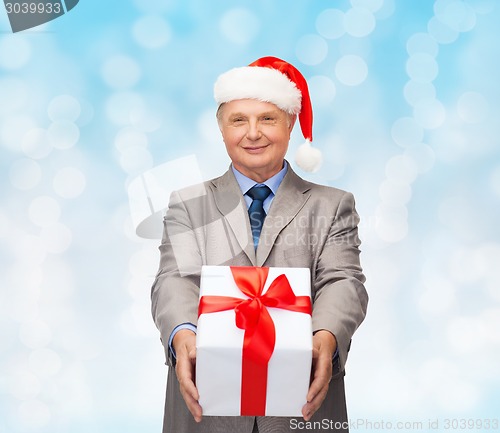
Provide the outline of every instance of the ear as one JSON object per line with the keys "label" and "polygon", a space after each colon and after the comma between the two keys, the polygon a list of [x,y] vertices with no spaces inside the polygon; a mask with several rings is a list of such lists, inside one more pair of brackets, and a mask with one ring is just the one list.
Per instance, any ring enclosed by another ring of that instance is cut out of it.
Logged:
{"label": "ear", "polygon": [[219,129],[223,143],[226,144],[225,134],[224,133],[224,129],[221,124],[218,124]]}
{"label": "ear", "polygon": [[289,119],[289,133],[291,134],[292,131],[297,119],[297,115],[295,114],[290,114],[288,115]]}

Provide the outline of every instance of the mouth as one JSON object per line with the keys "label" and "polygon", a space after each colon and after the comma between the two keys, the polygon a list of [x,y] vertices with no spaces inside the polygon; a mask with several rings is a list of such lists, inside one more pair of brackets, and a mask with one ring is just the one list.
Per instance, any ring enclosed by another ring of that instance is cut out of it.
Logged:
{"label": "mouth", "polygon": [[252,154],[256,154],[264,152],[265,150],[269,145],[261,145],[257,146],[246,146],[242,148],[247,152]]}

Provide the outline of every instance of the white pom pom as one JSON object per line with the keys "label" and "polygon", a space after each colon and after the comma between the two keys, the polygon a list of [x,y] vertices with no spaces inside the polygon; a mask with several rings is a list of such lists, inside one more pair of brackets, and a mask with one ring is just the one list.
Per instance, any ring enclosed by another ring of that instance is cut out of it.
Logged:
{"label": "white pom pom", "polygon": [[306,140],[298,149],[295,155],[295,161],[298,166],[303,170],[309,172],[314,172],[318,171],[321,166],[323,160],[321,151],[313,146],[312,148],[310,141]]}

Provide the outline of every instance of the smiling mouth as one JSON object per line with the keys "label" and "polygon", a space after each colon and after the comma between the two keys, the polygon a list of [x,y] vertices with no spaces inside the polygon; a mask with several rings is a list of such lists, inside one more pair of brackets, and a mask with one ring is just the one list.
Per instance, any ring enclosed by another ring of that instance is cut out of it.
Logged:
{"label": "smiling mouth", "polygon": [[270,145],[263,145],[259,146],[251,146],[243,147],[244,150],[251,153],[257,153],[265,149]]}

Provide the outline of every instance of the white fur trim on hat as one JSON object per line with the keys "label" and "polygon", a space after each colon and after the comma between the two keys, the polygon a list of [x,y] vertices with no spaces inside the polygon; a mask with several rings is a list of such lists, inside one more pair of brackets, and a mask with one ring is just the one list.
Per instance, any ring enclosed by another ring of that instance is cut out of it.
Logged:
{"label": "white fur trim on hat", "polygon": [[231,69],[219,76],[214,86],[214,97],[217,103],[220,104],[240,99],[254,99],[266,102],[270,102],[274,104],[284,111],[293,114],[298,114],[301,110],[301,93],[293,82],[284,74],[275,69],[267,67],[249,66]]}

